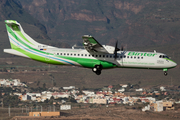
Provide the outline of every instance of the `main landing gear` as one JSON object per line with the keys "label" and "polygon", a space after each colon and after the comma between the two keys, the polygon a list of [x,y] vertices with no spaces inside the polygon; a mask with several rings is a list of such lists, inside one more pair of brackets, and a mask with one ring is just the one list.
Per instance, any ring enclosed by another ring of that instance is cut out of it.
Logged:
{"label": "main landing gear", "polygon": [[95,65],[95,66],[93,69],[92,67],[92,71],[98,75],[102,74],[101,73],[102,67],[102,65]]}

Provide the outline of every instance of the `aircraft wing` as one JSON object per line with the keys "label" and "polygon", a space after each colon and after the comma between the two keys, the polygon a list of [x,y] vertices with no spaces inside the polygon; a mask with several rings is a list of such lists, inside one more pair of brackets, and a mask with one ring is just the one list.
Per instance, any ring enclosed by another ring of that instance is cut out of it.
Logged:
{"label": "aircraft wing", "polygon": [[95,38],[89,35],[85,35],[81,37],[83,38],[83,44],[85,49],[89,52],[92,53],[90,52],[95,52],[108,53],[108,52]]}

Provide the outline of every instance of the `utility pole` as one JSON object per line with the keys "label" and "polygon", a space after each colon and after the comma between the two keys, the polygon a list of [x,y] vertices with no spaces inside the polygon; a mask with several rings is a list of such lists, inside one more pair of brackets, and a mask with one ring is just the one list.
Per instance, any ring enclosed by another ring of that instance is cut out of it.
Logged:
{"label": "utility pole", "polygon": [[55,106],[53,104],[53,110],[55,113]]}
{"label": "utility pole", "polygon": [[9,112],[9,118],[10,116],[10,106],[9,104],[8,114]]}
{"label": "utility pole", "polygon": [[41,113],[42,111],[42,105],[41,107]]}
{"label": "utility pole", "polygon": [[3,97],[2,99],[2,109],[3,107]]}

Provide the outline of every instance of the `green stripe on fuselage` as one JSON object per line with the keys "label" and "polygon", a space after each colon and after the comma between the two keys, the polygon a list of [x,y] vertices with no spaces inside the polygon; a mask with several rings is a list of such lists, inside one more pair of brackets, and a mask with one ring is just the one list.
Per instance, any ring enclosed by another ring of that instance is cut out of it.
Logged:
{"label": "green stripe on fuselage", "polygon": [[[38,61],[46,63],[54,64],[59,65],[65,65],[65,64],[58,61],[53,60],[48,58],[36,55],[26,51],[20,48],[15,48],[17,49],[13,49],[15,50],[22,53],[32,59]],[[14,47],[15,47],[15,45],[11,43]],[[16,47],[17,47],[17,46],[16,45]]]}
{"label": "green stripe on fuselage", "polygon": [[[102,65],[103,67],[103,69],[111,68],[116,67],[118,66],[110,62],[96,59],[92,59],[82,58],[74,57],[60,56],[61,59],[62,58],[66,59],[71,60],[78,63],[84,67],[92,68],[96,65]],[[59,56],[55,56],[58,57],[59,57]]]}

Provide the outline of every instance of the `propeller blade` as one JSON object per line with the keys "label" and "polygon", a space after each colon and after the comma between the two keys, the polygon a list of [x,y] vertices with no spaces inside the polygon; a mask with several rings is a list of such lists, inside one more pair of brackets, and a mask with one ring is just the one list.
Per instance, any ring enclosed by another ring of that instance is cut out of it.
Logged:
{"label": "propeller blade", "polygon": [[121,51],[120,50],[118,47],[118,41],[116,41],[114,53],[114,57],[116,61],[117,57],[117,51]]}

